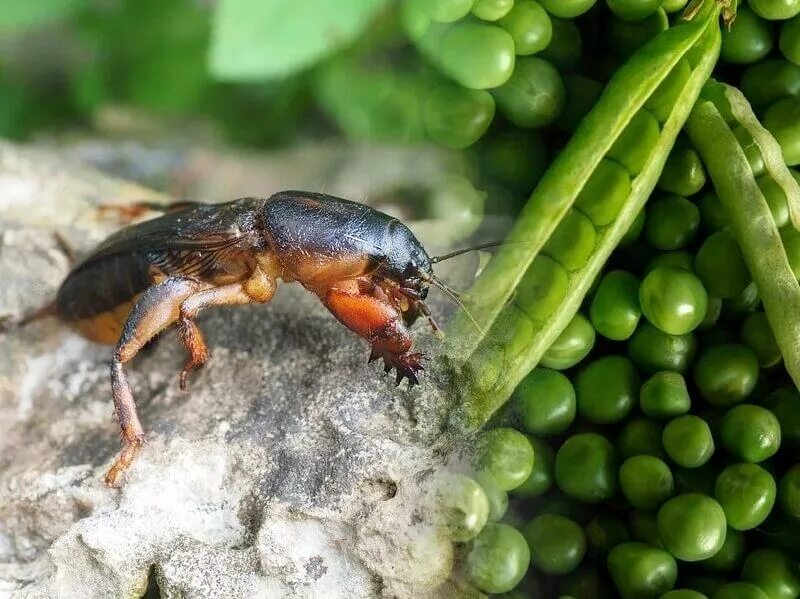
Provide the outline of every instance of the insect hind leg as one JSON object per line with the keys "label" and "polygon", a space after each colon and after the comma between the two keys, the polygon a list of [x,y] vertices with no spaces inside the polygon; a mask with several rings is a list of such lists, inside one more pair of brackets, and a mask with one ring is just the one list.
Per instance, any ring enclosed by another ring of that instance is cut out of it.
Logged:
{"label": "insect hind leg", "polygon": [[182,277],[170,277],[149,288],[142,295],[131,310],[113,354],[111,366],[111,382],[115,413],[121,430],[122,448],[117,459],[106,474],[105,481],[108,486],[116,486],[119,477],[130,465],[144,442],[144,431],[139,420],[133,395],[123,365],[128,362],[158,333],[175,322],[179,316],[181,303],[188,297],[204,288],[204,284],[193,279]]}

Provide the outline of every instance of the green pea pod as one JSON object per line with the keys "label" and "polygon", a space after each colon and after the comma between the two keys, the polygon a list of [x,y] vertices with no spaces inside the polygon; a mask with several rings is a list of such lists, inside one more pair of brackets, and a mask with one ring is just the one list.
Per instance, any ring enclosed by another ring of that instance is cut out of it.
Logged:
{"label": "green pea pod", "polygon": [[[476,335],[467,315],[457,315],[452,328],[450,359],[458,374],[458,389],[464,393],[459,413],[455,415],[458,426],[478,427],[505,402],[521,379],[537,364],[546,350],[574,316],[597,274],[635,219],[653,189],[672,146],[717,59],[721,42],[718,17],[722,5],[712,0],[701,5],[692,18],[662,33],[634,54],[614,76],[596,105],[580,124],[572,139],[548,169],[518,218],[507,240],[469,291],[473,300],[468,307],[482,334]],[[657,121],[658,135],[653,137],[638,173],[629,173],[620,165],[626,152],[642,153],[635,136],[625,135],[627,127],[640,116]],[[535,303],[543,296],[539,264],[547,255],[566,272],[564,288],[548,294],[562,297],[544,317]]]}
{"label": "green pea pod", "polygon": [[[710,81],[706,88],[720,109],[750,134],[763,159],[765,171],[783,192],[786,197],[789,209],[789,215],[795,228],[800,230],[800,186],[787,167],[779,144],[769,131],[761,124],[743,93],[736,88],[714,81]],[[713,92],[716,87],[717,93]]]}
{"label": "green pea pod", "polygon": [[775,159],[773,146],[778,144],[765,132],[760,131],[760,126],[740,93],[732,88],[724,86],[724,95],[713,93],[718,84],[713,84],[708,95],[714,100],[700,99],[687,122],[687,132],[706,165],[718,195],[728,214],[732,231],[740,246],[742,254],[759,292],[770,325],[783,355],[786,368],[796,385],[800,388],[800,287],[792,270],[776,224],[739,141],[731,131],[730,117],[749,130],[764,155],[767,171],[784,190],[791,206],[797,204],[800,191],[781,158]]}

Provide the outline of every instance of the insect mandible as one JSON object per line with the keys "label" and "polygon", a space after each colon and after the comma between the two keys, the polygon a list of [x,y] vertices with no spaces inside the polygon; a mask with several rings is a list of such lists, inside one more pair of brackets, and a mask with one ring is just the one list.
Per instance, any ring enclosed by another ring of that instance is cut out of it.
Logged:
{"label": "insect mandible", "polygon": [[112,487],[132,462],[145,439],[128,379],[123,368],[155,335],[175,324],[188,356],[179,378],[181,389],[185,389],[188,373],[206,362],[210,354],[196,320],[200,310],[214,306],[268,303],[273,296],[278,281],[297,282],[314,294],[339,321],[371,345],[370,361],[382,358],[386,372],[395,368],[397,385],[404,378],[416,385],[424,356],[413,351],[409,326],[422,314],[437,334],[441,332],[424,301],[433,283],[458,302],[457,297],[433,274],[433,263],[470,250],[464,250],[432,259],[410,230],[397,219],[365,205],[324,194],[286,190],[267,198],[244,198],[221,204],[193,204],[123,229],[108,238],[70,272],[59,289],[51,311],[91,340],[115,345],[111,365],[111,384],[115,413],[121,430],[122,450],[104,479]]}

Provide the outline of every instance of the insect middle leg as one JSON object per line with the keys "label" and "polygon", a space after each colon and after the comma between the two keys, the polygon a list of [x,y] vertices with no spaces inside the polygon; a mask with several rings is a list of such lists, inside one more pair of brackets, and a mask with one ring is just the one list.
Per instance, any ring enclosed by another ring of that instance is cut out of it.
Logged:
{"label": "insect middle leg", "polygon": [[211,306],[246,304],[255,302],[264,303],[270,300],[274,294],[275,288],[275,280],[258,268],[245,283],[236,283],[208,289],[201,291],[190,296],[181,303],[178,323],[181,339],[188,352],[188,359],[180,374],[180,388],[185,390],[188,374],[192,369],[203,365],[208,359],[210,355],[202,333],[195,321],[200,310]]}

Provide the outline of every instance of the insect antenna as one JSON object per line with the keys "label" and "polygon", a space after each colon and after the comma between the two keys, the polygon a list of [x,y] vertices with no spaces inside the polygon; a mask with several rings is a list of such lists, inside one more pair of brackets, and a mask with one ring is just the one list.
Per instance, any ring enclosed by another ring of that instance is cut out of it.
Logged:
{"label": "insect antenna", "polygon": [[433,264],[473,251],[504,245],[508,243],[513,243],[515,242],[498,241],[494,241],[461,249],[439,256],[432,257],[429,261]]}
{"label": "insect antenna", "polygon": [[485,337],[486,333],[455,292],[451,289],[441,280],[434,275],[430,274],[430,281],[439,289],[461,309],[463,310],[469,319],[481,335]]}

